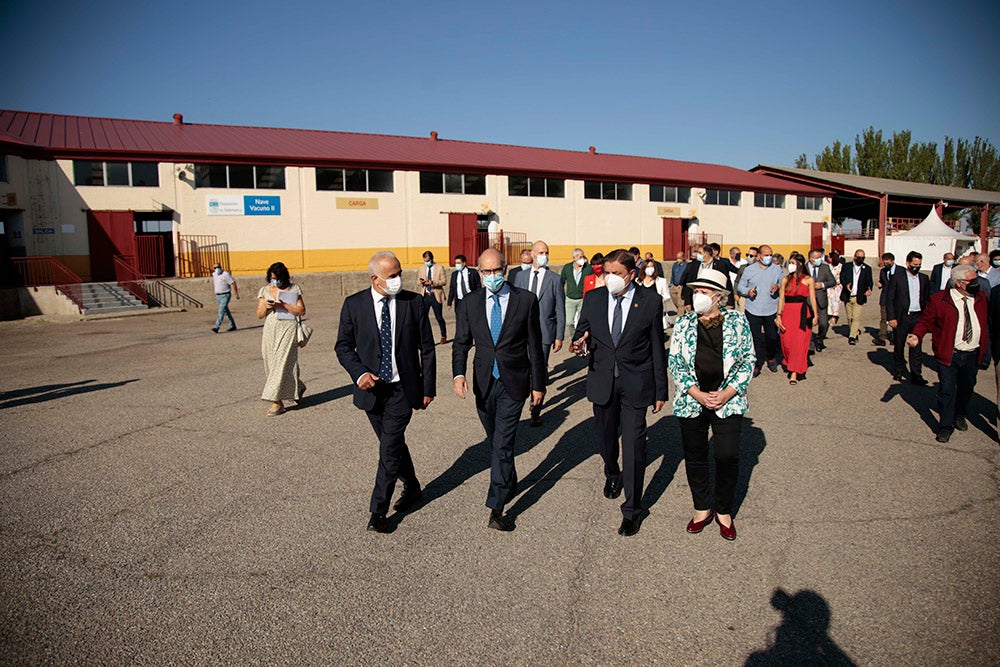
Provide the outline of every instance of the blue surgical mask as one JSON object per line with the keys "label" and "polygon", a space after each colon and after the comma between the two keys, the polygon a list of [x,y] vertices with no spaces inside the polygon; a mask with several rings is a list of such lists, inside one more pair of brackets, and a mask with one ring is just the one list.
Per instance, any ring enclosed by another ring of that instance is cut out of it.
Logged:
{"label": "blue surgical mask", "polygon": [[951,259],[947,260],[945,260],[944,264],[949,267],[953,266],[955,264],[955,260]]}
{"label": "blue surgical mask", "polygon": [[812,262],[815,267],[819,267],[822,265],[823,261],[822,257],[818,258],[816,258],[812,260]]}
{"label": "blue surgical mask", "polygon": [[279,281],[276,279],[271,279],[270,281],[270,285],[274,287],[279,287]]}
{"label": "blue surgical mask", "polygon": [[505,280],[503,275],[491,274],[483,278],[483,282],[484,284],[490,292],[495,293],[501,289]]}
{"label": "blue surgical mask", "polygon": [[1000,267],[1000,258],[996,258],[991,261],[993,267]]}
{"label": "blue surgical mask", "polygon": [[696,260],[699,262],[704,263],[705,259],[704,254],[702,253],[697,253],[696,256]]}
{"label": "blue surgical mask", "polygon": [[761,256],[761,263],[766,266],[770,266],[772,264],[773,258],[772,256]]}
{"label": "blue surgical mask", "polygon": [[224,272],[223,271],[221,268],[217,267],[214,272],[215,272],[216,275],[220,275]]}
{"label": "blue surgical mask", "polygon": [[542,267],[546,266],[548,262],[548,255],[541,254],[536,257],[537,266]]}
{"label": "blue surgical mask", "polygon": [[426,267],[430,268],[433,264],[433,261],[425,261],[424,263]]}

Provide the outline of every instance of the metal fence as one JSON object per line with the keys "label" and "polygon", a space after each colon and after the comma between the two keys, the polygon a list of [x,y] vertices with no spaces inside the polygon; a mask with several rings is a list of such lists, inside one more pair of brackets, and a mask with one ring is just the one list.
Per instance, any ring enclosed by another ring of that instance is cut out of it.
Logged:
{"label": "metal fence", "polygon": [[180,235],[179,240],[178,265],[179,277],[205,277],[209,276],[215,263],[219,263],[226,269],[230,268],[228,243],[218,241],[217,237],[213,235]]}

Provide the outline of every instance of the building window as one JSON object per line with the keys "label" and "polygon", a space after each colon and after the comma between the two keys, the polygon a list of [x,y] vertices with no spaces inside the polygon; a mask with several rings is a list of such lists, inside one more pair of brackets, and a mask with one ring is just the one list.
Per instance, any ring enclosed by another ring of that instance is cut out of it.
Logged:
{"label": "building window", "polygon": [[705,204],[729,206],[740,206],[741,192],[732,190],[706,189]]}
{"label": "building window", "polygon": [[261,189],[285,189],[285,168],[281,166],[236,164],[232,165],[206,164],[195,164],[195,187],[200,188]]}
{"label": "building window", "polygon": [[564,198],[565,184],[564,179],[540,177],[508,176],[508,188],[510,196],[549,197]]}
{"label": "building window", "polygon": [[486,177],[482,174],[462,174],[435,172],[420,172],[420,193],[445,193],[486,195]]}
{"label": "building window", "polygon": [[585,181],[584,186],[584,198],[589,199],[619,200],[628,201],[632,201],[632,183],[627,183],[592,181]]}
{"label": "building window", "polygon": [[158,171],[158,163],[153,162],[97,161],[73,160],[74,185],[153,187],[159,186]]}
{"label": "building window", "polygon": [[650,202],[664,202],[689,203],[691,191],[691,187],[664,186],[662,185],[650,185]]}
{"label": "building window", "polygon": [[767,193],[761,193],[759,192],[754,195],[754,207],[773,208],[784,208],[785,204],[785,195],[781,194]]}
{"label": "building window", "polygon": [[378,170],[339,168],[316,168],[316,190],[350,191],[365,192],[393,192],[393,172],[389,170]]}
{"label": "building window", "polygon": [[0,155],[0,182],[8,183],[7,160],[7,155]]}
{"label": "building window", "polygon": [[797,209],[804,210],[822,210],[822,198],[820,197],[797,196]]}

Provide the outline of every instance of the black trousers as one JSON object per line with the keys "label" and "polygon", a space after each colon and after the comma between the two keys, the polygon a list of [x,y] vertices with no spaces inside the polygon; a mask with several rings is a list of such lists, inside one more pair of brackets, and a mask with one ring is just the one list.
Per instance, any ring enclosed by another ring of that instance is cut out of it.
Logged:
{"label": "black trousers", "polygon": [[[622,481],[626,499],[621,507],[625,519],[636,519],[642,511],[641,498],[644,488],[644,474],[646,466],[646,406],[634,407],[623,402],[623,391],[627,377],[614,377],[610,401],[604,405],[594,404],[595,429],[599,452],[604,462],[604,471],[606,478]],[[619,468],[619,428],[621,432],[621,449],[622,466]]]}
{"label": "black trousers", "polygon": [[827,336],[829,328],[829,316],[827,307],[821,307],[817,304],[818,313],[816,313],[817,319],[817,330],[813,338],[813,342],[821,342],[825,340]]}
{"label": "black trousers", "polygon": [[[905,372],[906,368],[905,351],[907,347],[906,340],[907,335],[912,332],[920,318],[921,313],[917,312],[913,314],[906,314],[899,316],[895,330],[894,349],[894,365],[897,373]],[[922,363],[923,355],[922,342],[915,347],[910,349],[909,356],[909,372],[913,375],[920,376],[922,372]]]}
{"label": "black trousers", "polygon": [[509,396],[501,380],[493,379],[486,395],[482,400],[477,399],[477,409],[479,417],[486,433],[486,437],[491,449],[491,473],[490,484],[487,495],[486,506],[497,511],[502,511],[509,499],[517,480],[514,449],[517,428],[525,401],[516,401]]}
{"label": "black trousers", "polygon": [[952,432],[956,418],[965,418],[967,414],[968,403],[976,384],[978,371],[978,350],[965,352],[955,350],[953,354],[951,365],[946,366],[938,362],[939,387],[937,401],[940,418],[940,431]]}
{"label": "black trousers", "polygon": [[401,383],[386,384],[378,381],[373,389],[376,397],[376,404],[372,410],[366,412],[375,433],[379,440],[379,459],[375,482],[370,504],[370,513],[386,515],[397,479],[402,479],[405,488],[420,489],[411,456],[405,441],[405,430],[412,416],[412,408],[402,389]]}
{"label": "black trousers", "polygon": [[750,325],[755,349],[757,366],[762,367],[766,361],[780,362],[781,358],[778,331],[775,322],[775,315],[758,316],[749,313],[745,313]]}
{"label": "black trousers", "polygon": [[443,317],[443,311],[442,306],[434,294],[423,294],[424,307],[433,310],[435,318],[439,326],[442,338],[447,338],[446,329],[446,323]]}
{"label": "black trousers", "polygon": [[[712,509],[721,514],[731,514],[739,475],[739,442],[743,416],[739,414],[720,419],[713,410],[704,409],[697,417],[679,418],[685,459],[685,468],[695,510],[707,510]],[[709,439],[708,432],[710,425],[714,436],[715,479],[714,508],[709,481]]]}

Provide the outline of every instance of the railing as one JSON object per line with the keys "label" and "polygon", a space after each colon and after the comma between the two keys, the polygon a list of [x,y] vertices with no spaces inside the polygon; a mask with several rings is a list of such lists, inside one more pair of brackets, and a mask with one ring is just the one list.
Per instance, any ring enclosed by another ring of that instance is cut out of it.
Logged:
{"label": "railing", "polygon": [[872,227],[855,230],[845,230],[837,234],[847,240],[874,240],[876,229]]}
{"label": "railing", "polygon": [[527,238],[526,232],[505,232],[501,230],[496,232],[478,231],[476,239],[477,251],[476,259],[469,260],[474,262],[478,260],[478,255],[488,248],[496,249],[503,254],[508,265],[517,265],[520,261],[520,255],[523,250],[531,248],[531,243]]}
{"label": "railing", "polygon": [[115,255],[114,260],[116,278],[117,284],[132,294],[144,304],[149,306],[149,295],[145,285],[146,281],[144,277],[139,273],[132,263],[127,261],[121,257]]}
{"label": "railing", "polygon": [[16,257],[11,260],[19,275],[21,284],[30,288],[36,288],[40,286],[54,286],[57,292],[62,293],[76,305],[83,314],[82,279],[53,256],[36,256],[34,257]]}
{"label": "railing", "polygon": [[137,265],[139,273],[148,278],[158,278],[164,276],[164,242],[161,236],[149,234],[136,234]]}
{"label": "railing", "polygon": [[198,308],[202,308],[204,304],[169,284],[161,280],[147,280],[145,286],[149,294],[150,305],[160,307],[184,307],[188,306]]}
{"label": "railing", "polygon": [[1000,225],[993,225],[988,228],[988,237],[995,238],[1000,237]]}
{"label": "railing", "polygon": [[718,243],[721,247],[723,244],[723,235],[719,234],[709,234],[701,232],[688,233],[688,245],[699,245],[703,246],[712,243]]}
{"label": "railing", "polygon": [[211,274],[211,270],[215,263],[219,263],[224,267],[230,267],[228,243],[219,243],[215,235],[181,235],[179,239],[178,265],[179,271],[179,277],[206,277]]}

